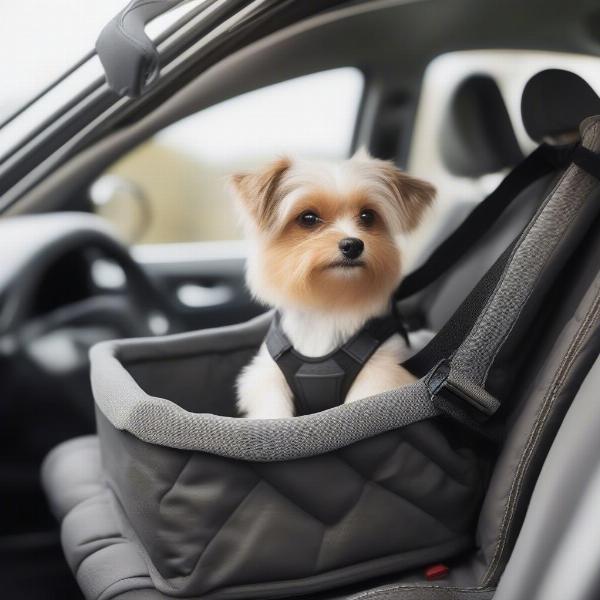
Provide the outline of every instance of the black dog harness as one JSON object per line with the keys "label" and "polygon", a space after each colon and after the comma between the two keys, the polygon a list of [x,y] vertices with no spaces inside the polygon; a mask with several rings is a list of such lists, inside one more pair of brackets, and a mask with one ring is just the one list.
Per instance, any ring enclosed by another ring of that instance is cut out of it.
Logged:
{"label": "black dog harness", "polygon": [[265,340],[268,351],[281,370],[294,396],[296,415],[304,415],[322,411],[342,404],[352,384],[363,367],[379,346],[396,333],[401,333],[408,343],[406,332],[398,316],[393,314],[383,317],[370,320],[361,330],[339,348],[322,357],[307,357],[296,351],[282,328],[279,313],[276,312]]}

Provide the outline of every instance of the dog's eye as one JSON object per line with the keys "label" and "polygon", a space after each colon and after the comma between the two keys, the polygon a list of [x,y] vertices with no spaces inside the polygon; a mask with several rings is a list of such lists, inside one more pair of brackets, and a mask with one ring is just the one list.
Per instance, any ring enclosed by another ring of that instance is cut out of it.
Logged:
{"label": "dog's eye", "polygon": [[310,228],[315,226],[322,221],[319,216],[315,213],[310,211],[306,211],[301,214],[298,218],[298,223],[304,227]]}
{"label": "dog's eye", "polygon": [[360,213],[359,218],[362,225],[367,227],[371,226],[374,222],[376,216],[374,211],[369,209],[363,209]]}

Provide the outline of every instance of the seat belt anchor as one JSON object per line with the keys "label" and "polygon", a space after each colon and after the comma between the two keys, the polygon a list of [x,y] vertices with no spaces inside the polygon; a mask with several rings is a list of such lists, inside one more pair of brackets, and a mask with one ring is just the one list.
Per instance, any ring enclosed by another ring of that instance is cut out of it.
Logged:
{"label": "seat belt anchor", "polygon": [[500,402],[482,387],[474,383],[453,369],[450,359],[443,359],[433,368],[426,380],[427,387],[434,405],[443,412],[456,419],[463,422],[467,419],[473,419],[480,424],[485,422],[494,415],[500,406]]}

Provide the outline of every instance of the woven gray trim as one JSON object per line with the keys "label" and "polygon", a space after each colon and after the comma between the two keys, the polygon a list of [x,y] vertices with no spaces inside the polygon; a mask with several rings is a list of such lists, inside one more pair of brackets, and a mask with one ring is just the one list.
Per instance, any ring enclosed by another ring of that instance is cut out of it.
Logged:
{"label": "woven gray trim", "polygon": [[[598,180],[575,165],[570,165],[549,195],[528,227],[521,236],[509,260],[502,277],[468,336],[456,352],[452,361],[452,371],[460,373],[478,385],[483,385],[490,365],[515,324],[533,289],[537,280],[578,213],[598,184]],[[600,151],[600,117],[592,117],[582,124],[582,144],[594,152]]]}
{"label": "woven gray trim", "polygon": [[145,394],[118,359],[133,360],[199,354],[242,347],[260,345],[271,318],[269,314],[240,325],[154,339],[129,340],[100,343],[91,350],[93,392],[99,409],[116,428],[127,431],[145,442],[182,449],[202,451],[236,459],[255,461],[282,461],[323,454],[375,435],[435,416],[438,412],[431,402],[425,384],[420,381],[405,387],[318,413],[295,418],[254,420],[188,412],[169,400]]}
{"label": "woven gray trim", "polygon": [[459,588],[440,585],[419,585],[399,584],[397,585],[391,585],[376,589],[363,592],[351,596],[346,600],[492,600],[496,588]]}

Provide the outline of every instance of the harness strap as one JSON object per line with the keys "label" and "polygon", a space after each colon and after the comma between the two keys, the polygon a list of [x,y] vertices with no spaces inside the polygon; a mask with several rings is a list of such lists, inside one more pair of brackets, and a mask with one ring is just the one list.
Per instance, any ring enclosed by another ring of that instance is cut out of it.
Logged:
{"label": "harness strap", "polygon": [[522,191],[541,178],[571,163],[576,144],[557,146],[542,144],[510,172],[490,195],[477,205],[456,230],[449,235],[436,249],[424,264],[406,277],[396,291],[394,296],[397,301],[408,297],[423,289],[450,269],[462,257],[467,253],[478,240],[482,239],[512,202]]}
{"label": "harness strap", "polygon": [[600,187],[590,176],[600,181],[600,155],[591,149],[600,149],[600,120],[585,128],[582,145],[571,151],[571,161],[586,172],[568,168],[513,247],[503,272],[485,306],[472,326],[470,332],[452,355],[436,364],[425,379],[434,407],[471,429],[494,438],[498,427],[488,423],[489,418],[494,415],[501,403],[485,389],[490,369],[518,322],[525,318],[522,325],[529,322],[534,308],[539,305],[552,282],[600,212]]}
{"label": "harness strap", "polygon": [[393,335],[399,332],[400,323],[394,315],[371,320],[354,336],[338,349],[323,357],[306,357],[295,350],[282,328],[280,315],[276,312],[266,337],[265,342],[268,351],[281,370],[293,394],[296,411],[296,415],[304,415],[322,411],[342,404],[349,390],[360,371],[379,346]]}
{"label": "harness strap", "polygon": [[[420,270],[420,282],[410,284],[416,290],[444,272],[487,230],[519,192],[538,178],[572,162],[586,172],[571,167],[567,168],[530,223],[498,261],[490,281],[494,290],[482,295],[485,305],[477,307],[477,314],[460,344],[431,364],[430,360],[437,352],[429,353],[429,374],[413,390],[425,388],[433,405],[420,407],[410,421],[431,417],[431,408],[486,436],[493,437],[496,424],[487,422],[500,408],[500,401],[486,390],[488,374],[505,342],[528,308],[536,305],[558,270],[562,268],[600,210],[600,186],[593,184],[588,174],[600,180],[600,156],[593,150],[600,150],[600,119],[585,126],[582,146],[569,146],[558,149],[542,146],[516,169],[521,174],[508,176],[494,193],[467,218],[468,225],[460,226],[432,256],[434,266],[429,269],[429,260]],[[357,374],[376,349],[389,337],[398,331],[398,321],[392,316],[371,322],[346,344],[328,356],[316,359],[296,353],[282,329],[276,314],[266,340],[268,350],[281,369],[293,393],[299,415],[321,411],[342,403]],[[394,390],[388,393],[402,398],[403,390]]]}

